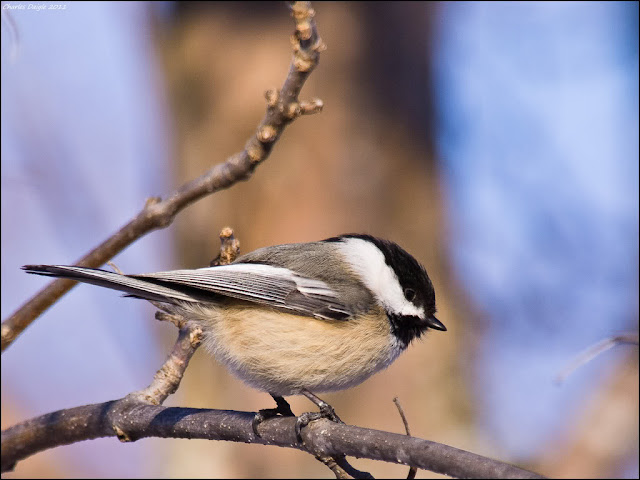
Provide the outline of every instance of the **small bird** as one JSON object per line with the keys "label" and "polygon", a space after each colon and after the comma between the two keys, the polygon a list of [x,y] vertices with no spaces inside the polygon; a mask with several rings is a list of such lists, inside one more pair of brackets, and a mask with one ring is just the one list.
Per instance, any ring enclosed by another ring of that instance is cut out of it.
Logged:
{"label": "small bird", "polygon": [[313,393],[342,390],[359,384],[375,373],[389,366],[410,343],[430,329],[446,331],[445,327],[435,316],[435,291],[426,271],[418,261],[394,242],[363,234],[347,234],[314,242],[288,244],[265,247],[239,257],[228,265],[145,274],[127,275],[83,267],[51,265],[28,265],[21,267],[29,273],[66,278],[122,291],[128,296],[164,303],[169,310],[200,326],[203,332],[203,344],[212,355],[236,376],[252,387],[270,393],[278,408],[261,410],[254,419],[253,430],[258,435],[257,426],[265,419],[275,415],[294,416],[284,396],[303,394],[317,405],[321,412],[301,414],[296,425],[297,434],[311,420],[322,417],[340,421],[332,408]]}

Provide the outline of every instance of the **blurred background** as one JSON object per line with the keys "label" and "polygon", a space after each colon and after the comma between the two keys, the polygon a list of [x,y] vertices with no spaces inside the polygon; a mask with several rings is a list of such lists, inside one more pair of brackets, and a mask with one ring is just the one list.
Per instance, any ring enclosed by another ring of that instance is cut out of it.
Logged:
{"label": "blurred background", "polygon": [[[315,2],[319,32],[328,48],[302,91],[301,99],[322,98],[324,112],[295,120],[251,179],[198,202],[180,214],[170,227],[147,235],[113,260],[123,271],[132,273],[204,266],[218,253],[220,228],[232,226],[244,252],[272,244],[315,240],[346,232],[366,232],[396,241],[425,264],[436,289],[439,319],[449,328],[413,344],[391,367],[351,390],[322,395],[348,424],[404,433],[392,398],[399,396],[414,435],[507,461],[552,477],[638,477],[638,347],[621,345],[594,359],[559,384],[553,380],[582,350],[608,336],[638,330],[638,2],[455,2]],[[32,10],[27,2],[2,2],[1,116],[2,182],[2,320],[48,283],[46,279],[25,274],[18,267],[30,263],[72,263],[135,216],[148,196],[163,196],[241,149],[265,113],[264,90],[282,85],[291,57],[289,38],[294,26],[284,2],[67,2],[59,10]],[[151,305],[83,284],[75,288],[34,323],[2,355],[2,428],[50,411],[114,399],[147,385],[175,339],[175,327],[155,322]],[[291,449],[209,441],[147,439],[125,445],[110,437],[45,451],[24,461],[3,477],[333,477],[330,471],[310,456]],[[197,351],[178,391],[166,405],[253,411],[272,406],[271,398],[237,381],[202,350]],[[408,467],[355,459],[353,465],[378,477],[404,477]],[[306,399],[291,398],[297,414],[312,407]]]}

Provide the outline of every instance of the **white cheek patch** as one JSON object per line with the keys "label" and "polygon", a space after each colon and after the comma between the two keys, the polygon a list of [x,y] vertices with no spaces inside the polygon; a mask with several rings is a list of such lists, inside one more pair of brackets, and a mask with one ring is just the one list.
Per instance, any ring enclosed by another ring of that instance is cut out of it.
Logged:
{"label": "white cheek patch", "polygon": [[384,255],[374,244],[359,238],[345,238],[340,245],[340,250],[348,264],[352,266],[353,270],[359,274],[365,284],[372,292],[380,303],[389,311],[399,315],[416,316],[424,320],[425,316],[424,309],[415,305],[407,300],[394,270],[386,263]]}

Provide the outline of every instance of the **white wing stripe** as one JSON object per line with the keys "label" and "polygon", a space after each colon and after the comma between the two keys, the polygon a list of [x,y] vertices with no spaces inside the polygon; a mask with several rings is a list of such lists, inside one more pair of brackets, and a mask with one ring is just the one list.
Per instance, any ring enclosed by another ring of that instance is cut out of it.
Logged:
{"label": "white wing stripe", "polygon": [[[233,264],[224,266],[210,267],[194,270],[181,270],[161,272],[133,276],[142,280],[155,279],[181,285],[250,301],[254,301],[323,318],[333,318],[329,312],[341,313],[348,316],[353,313],[338,300],[338,294],[323,281],[306,278],[287,269],[263,264]],[[300,295],[291,295],[296,291]]]}

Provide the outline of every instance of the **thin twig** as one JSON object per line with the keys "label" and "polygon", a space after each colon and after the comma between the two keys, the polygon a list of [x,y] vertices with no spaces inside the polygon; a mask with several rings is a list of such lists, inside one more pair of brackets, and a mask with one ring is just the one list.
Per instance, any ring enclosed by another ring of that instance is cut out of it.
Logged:
{"label": "thin twig", "polygon": [[[247,180],[258,165],[266,159],[287,125],[303,113],[314,113],[320,110],[317,106],[308,108],[303,112],[298,96],[307,78],[318,63],[320,52],[326,48],[318,34],[314,17],[315,13],[309,2],[294,2],[291,8],[296,27],[292,40],[293,56],[289,71],[281,90],[268,92],[267,110],[254,135],[249,138],[243,150],[231,156],[223,163],[216,165],[203,175],[186,183],[164,198],[149,198],[144,207],[132,220],[118,231],[76,262],[76,266],[97,268],[128,246],[151,231],[169,226],[177,214],[192,203],[220,190],[228,188],[241,180]],[[77,283],[67,279],[57,279],[35,295],[4,321],[0,330],[1,348],[3,352],[34,320]]]}
{"label": "thin twig", "polygon": [[555,377],[555,383],[559,384],[563,383],[570,374],[572,374],[575,370],[589,362],[602,353],[617,345],[624,344],[639,345],[639,335],[636,333],[628,333],[619,335],[608,337],[600,341],[589,347],[582,352],[562,371]]}
{"label": "thin twig", "polygon": [[[398,397],[394,397],[393,402],[395,403],[404,425],[406,434],[407,436],[411,436],[408,422],[403,409],[399,401]],[[415,478],[417,473],[417,468],[412,466],[411,466],[407,475],[407,480],[411,480]]]}
{"label": "thin twig", "polygon": [[6,22],[6,26],[9,34],[9,46],[10,44],[9,57],[10,61],[12,64],[16,62],[20,51],[21,43],[19,30],[11,13],[10,10],[6,10],[2,7],[1,14],[2,21]]}
{"label": "thin twig", "polygon": [[368,472],[359,470],[353,467],[346,459],[345,455],[314,455],[316,459],[330,468],[336,477],[337,478],[349,478],[370,480],[375,478]]}
{"label": "thin twig", "polygon": [[187,324],[180,329],[178,337],[170,355],[162,366],[156,373],[152,382],[147,388],[130,394],[127,396],[145,403],[155,405],[161,405],[169,395],[173,394],[178,388],[191,358],[202,341],[202,331],[200,327],[194,324]]}
{"label": "thin twig", "polygon": [[341,468],[349,475],[355,479],[363,479],[367,480],[374,479],[373,475],[368,472],[359,470],[355,468],[347,462],[345,455],[334,455],[332,457]]}
{"label": "thin twig", "polygon": [[115,272],[119,274],[124,275],[124,273],[114,262],[110,261],[109,261],[107,262],[106,262],[114,271]]}
{"label": "thin twig", "polygon": [[229,227],[225,227],[221,230],[220,237],[221,245],[220,252],[216,258],[210,262],[210,266],[226,265],[232,263],[238,256],[240,252],[240,242],[235,237],[233,230]]}
{"label": "thin twig", "polygon": [[[171,353],[161,368],[157,371],[151,384],[145,389],[129,394],[128,397],[145,403],[155,405],[161,405],[169,395],[173,394],[177,390],[191,358],[201,343],[203,334],[201,327],[189,322],[180,315],[172,311],[171,307],[159,302],[151,302],[160,309],[155,315],[158,320],[171,322],[179,328],[179,335]],[[229,227],[224,227],[220,234],[220,250],[217,265],[225,265],[233,262],[239,253],[239,241],[235,238],[233,230]]]}
{"label": "thin twig", "polygon": [[393,401],[395,404],[397,408],[403,422],[406,434],[406,435],[410,436],[410,428],[403,409],[399,401],[398,397],[394,397]]}
{"label": "thin twig", "polygon": [[337,462],[334,457],[328,456],[316,455],[315,458],[319,461],[324,464],[330,469],[331,469],[337,479],[348,479],[352,478]]}

